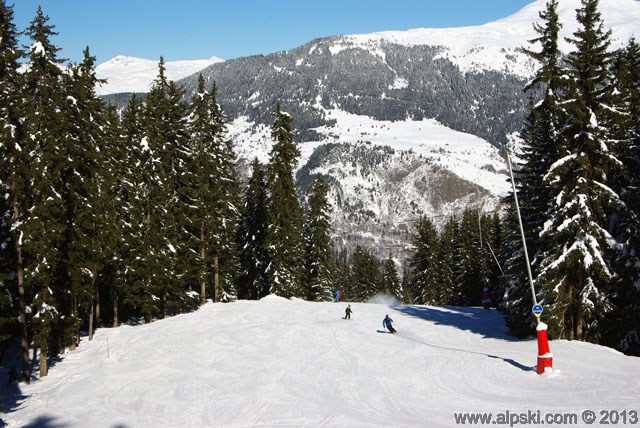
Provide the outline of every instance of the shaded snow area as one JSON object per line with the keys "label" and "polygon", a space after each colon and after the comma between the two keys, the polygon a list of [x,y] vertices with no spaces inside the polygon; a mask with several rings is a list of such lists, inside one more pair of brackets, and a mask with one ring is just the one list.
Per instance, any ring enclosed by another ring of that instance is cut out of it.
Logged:
{"label": "shaded snow area", "polygon": [[[540,376],[535,373],[537,345],[534,340],[519,341],[509,337],[501,314],[476,308],[445,308],[352,303],[352,320],[341,320],[347,303],[314,303],[269,296],[261,301],[243,301],[227,304],[208,303],[195,312],[141,326],[100,329],[92,342],[83,341],[77,350],[66,355],[50,369],[49,376],[20,387],[25,398],[11,404],[3,416],[11,427],[217,427],[433,427],[456,426],[454,412],[490,412],[495,416],[506,412],[577,413],[578,426],[586,426],[580,416],[587,408],[596,412],[607,409],[640,411],[640,359],[623,355],[604,347],[579,342],[551,341],[555,371]],[[382,333],[381,320],[388,312],[399,334]]]}

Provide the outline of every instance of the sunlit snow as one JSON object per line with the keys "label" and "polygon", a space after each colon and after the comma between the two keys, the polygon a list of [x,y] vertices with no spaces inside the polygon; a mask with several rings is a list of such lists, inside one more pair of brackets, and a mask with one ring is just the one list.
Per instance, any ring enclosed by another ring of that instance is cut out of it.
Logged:
{"label": "sunlit snow", "polygon": [[[347,303],[314,303],[271,296],[260,301],[243,301],[227,304],[208,303],[194,313],[180,315],[141,326],[98,329],[92,341],[83,340],[78,349],[63,356],[50,369],[48,377],[3,389],[3,395],[12,397],[2,415],[10,427],[40,426],[89,427],[193,427],[435,427],[456,426],[454,412],[510,412],[575,413],[579,426],[587,426],[580,417],[585,410],[638,410],[637,399],[640,395],[640,359],[626,356],[604,347],[581,342],[550,341],[554,371],[543,375],[536,374],[537,348],[536,340],[517,340],[507,335],[504,320],[498,312],[474,308],[407,306],[352,303],[351,321],[342,319]],[[381,321],[389,313],[399,334],[382,333]]]}

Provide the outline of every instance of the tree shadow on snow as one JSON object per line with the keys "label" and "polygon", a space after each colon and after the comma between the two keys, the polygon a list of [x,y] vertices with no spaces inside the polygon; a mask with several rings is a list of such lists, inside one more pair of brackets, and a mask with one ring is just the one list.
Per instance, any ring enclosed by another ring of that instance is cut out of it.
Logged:
{"label": "tree shadow on snow", "polygon": [[[21,378],[22,372],[22,365],[19,339],[14,339],[5,355],[0,368],[0,414],[7,414],[13,412],[20,406],[28,396],[23,393],[21,389],[22,382],[17,381]],[[31,349],[29,364],[31,376],[29,381],[37,381],[39,368],[39,355]],[[40,425],[26,425],[30,427],[55,427],[61,425],[52,425],[50,420],[46,418],[32,422]],[[50,371],[55,365],[63,360],[63,356],[56,356],[48,358],[48,367]],[[10,373],[13,367],[15,371],[16,380],[10,379]],[[0,418],[0,427],[4,426],[2,418]]]}
{"label": "tree shadow on snow", "polygon": [[[512,341],[519,340],[509,334],[502,314],[495,310],[489,311],[481,308],[465,307],[434,307],[398,306],[392,308],[399,312],[441,325],[451,326],[490,338]],[[450,351],[475,354],[501,360],[523,371],[534,371],[536,366],[527,366],[512,359],[467,349],[458,348],[432,344],[417,338],[408,336],[400,331],[398,335],[415,342],[427,346]]]}
{"label": "tree shadow on snow", "polygon": [[67,425],[59,423],[56,423],[54,418],[49,416],[40,416],[35,419],[22,427],[25,428],[65,428]]}
{"label": "tree shadow on snow", "polygon": [[[20,384],[16,381],[9,383],[5,380],[8,377],[7,370],[2,370],[0,373],[0,414],[7,414],[17,409],[17,408],[28,396],[23,394],[20,388]],[[5,426],[4,420],[0,416],[0,427]]]}
{"label": "tree shadow on snow", "polygon": [[486,310],[482,308],[472,307],[461,307],[445,306],[441,307],[429,306],[394,306],[393,309],[405,314],[435,323],[437,325],[442,325],[455,327],[461,330],[466,330],[472,333],[481,335],[486,338],[492,338],[512,341],[519,340],[510,335],[503,316],[498,310]]}

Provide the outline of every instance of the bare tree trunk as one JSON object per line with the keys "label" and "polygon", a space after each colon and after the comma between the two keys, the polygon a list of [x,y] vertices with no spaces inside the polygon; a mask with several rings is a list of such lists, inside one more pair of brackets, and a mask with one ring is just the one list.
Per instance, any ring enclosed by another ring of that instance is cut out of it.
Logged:
{"label": "bare tree trunk", "polygon": [[215,302],[219,302],[222,296],[221,295],[222,293],[220,289],[219,278],[219,273],[218,256],[214,256],[214,295],[215,293],[214,300]]}
{"label": "bare tree trunk", "polygon": [[93,339],[94,323],[94,312],[95,314],[94,308],[94,304],[93,297],[90,306],[88,317],[89,324],[88,329],[88,338],[90,342]]}
{"label": "bare tree trunk", "polygon": [[48,372],[47,359],[47,354],[46,350],[42,349],[40,349],[40,376],[41,378],[47,376]]}
{"label": "bare tree trunk", "polygon": [[113,327],[118,327],[119,325],[119,321],[118,304],[118,300],[117,296],[114,296],[113,299]]}
{"label": "bare tree trunk", "polygon": [[[70,341],[68,344],[69,350],[72,351],[76,349],[77,345],[78,342],[79,344],[79,331],[75,328],[74,333],[70,339]],[[75,296],[72,300],[72,315],[74,319],[78,319],[78,302]]]}
{"label": "bare tree trunk", "polygon": [[99,284],[94,283],[95,297],[95,310],[94,319],[95,327],[99,327],[101,325],[101,321],[100,300],[100,291]]}
{"label": "bare tree trunk", "polygon": [[[205,243],[204,224],[201,224],[200,236],[201,244],[201,260],[206,260]],[[201,280],[200,288],[201,300],[202,304],[206,303],[206,279],[204,276]]]}
{"label": "bare tree trunk", "polygon": [[19,307],[20,312],[19,317],[20,323],[21,345],[22,367],[22,381],[29,382],[31,375],[29,361],[29,349],[28,334],[26,314],[26,300],[24,282],[24,271],[22,257],[21,245],[16,241],[16,247],[18,259],[17,279],[18,281]]}
{"label": "bare tree trunk", "polygon": [[161,319],[165,319],[166,318],[167,308],[167,297],[166,293],[162,295],[161,302]]}
{"label": "bare tree trunk", "polygon": [[[23,264],[21,242],[22,236],[20,235],[15,241],[15,248],[17,260],[17,275],[19,302],[19,316],[21,340],[22,372],[22,381],[29,382],[31,376],[28,351],[29,351],[28,334],[26,314],[26,299],[24,283],[24,268]],[[16,196],[14,194],[13,205],[13,221],[17,222],[19,218],[19,210]]]}

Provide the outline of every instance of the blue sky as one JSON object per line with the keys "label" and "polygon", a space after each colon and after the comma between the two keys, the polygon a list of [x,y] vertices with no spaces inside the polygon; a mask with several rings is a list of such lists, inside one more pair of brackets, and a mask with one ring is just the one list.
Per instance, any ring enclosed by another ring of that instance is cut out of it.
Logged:
{"label": "blue sky", "polygon": [[43,11],[59,34],[52,42],[62,49],[59,57],[77,62],[81,60],[83,50],[87,45],[100,64],[117,55],[135,56],[155,60],[162,55],[166,61],[209,58],[213,56],[228,59],[257,54],[266,54],[294,48],[316,38],[342,34],[353,34],[427,27],[447,27],[483,24],[512,14],[534,0],[277,0],[22,0],[7,0],[8,5],[14,3],[15,23],[19,30],[26,28],[35,15],[38,5],[42,5]]}

